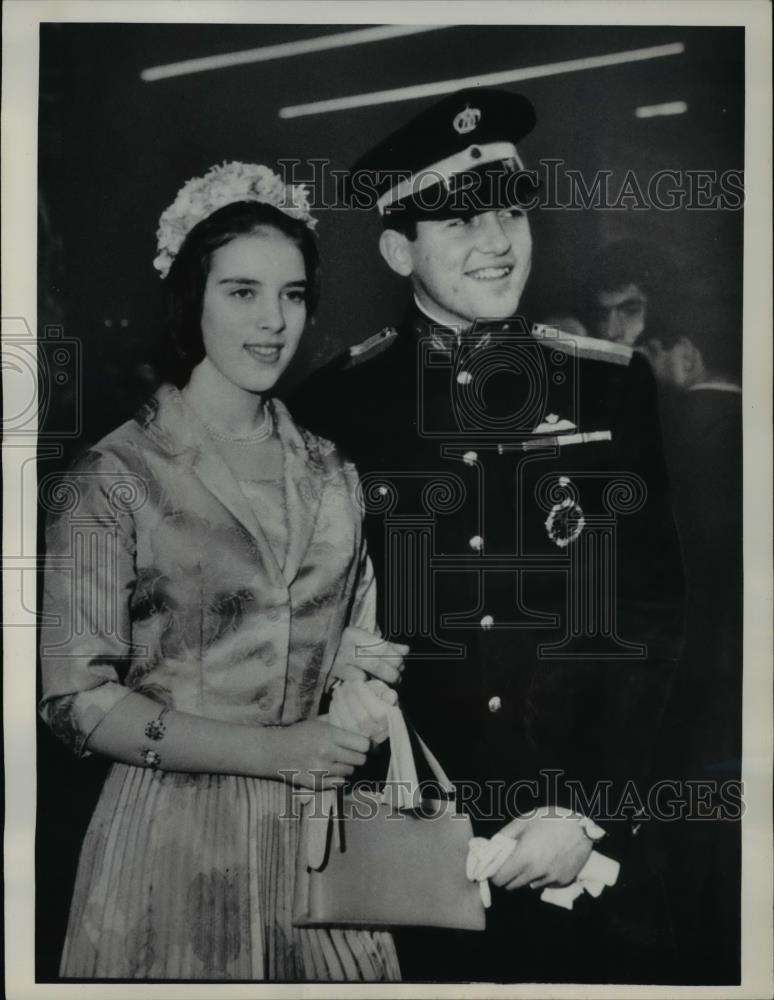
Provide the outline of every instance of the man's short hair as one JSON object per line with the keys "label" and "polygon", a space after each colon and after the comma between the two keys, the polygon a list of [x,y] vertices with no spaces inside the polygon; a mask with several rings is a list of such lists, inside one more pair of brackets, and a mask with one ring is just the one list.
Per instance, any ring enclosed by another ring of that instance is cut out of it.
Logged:
{"label": "man's short hair", "polygon": [[590,298],[595,301],[599,293],[617,291],[630,285],[636,285],[649,299],[665,293],[670,271],[675,271],[676,267],[662,251],[648,243],[632,240],[619,240],[609,244],[593,256],[585,272],[584,284]]}

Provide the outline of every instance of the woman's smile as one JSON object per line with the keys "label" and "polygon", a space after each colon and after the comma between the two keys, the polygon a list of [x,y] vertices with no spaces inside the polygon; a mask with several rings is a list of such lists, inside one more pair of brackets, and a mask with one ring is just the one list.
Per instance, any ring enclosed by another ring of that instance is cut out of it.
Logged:
{"label": "woman's smile", "polygon": [[264,364],[274,365],[278,364],[284,347],[284,343],[276,344],[267,344],[253,343],[251,344],[246,344],[244,349],[252,358]]}

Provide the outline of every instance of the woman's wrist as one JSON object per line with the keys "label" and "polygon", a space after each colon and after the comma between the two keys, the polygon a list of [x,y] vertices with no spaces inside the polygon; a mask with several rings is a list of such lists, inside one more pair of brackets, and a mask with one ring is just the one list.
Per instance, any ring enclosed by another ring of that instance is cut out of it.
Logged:
{"label": "woman's wrist", "polygon": [[247,727],[249,744],[247,757],[249,761],[248,769],[244,773],[250,776],[282,780],[281,769],[287,764],[286,757],[287,731],[286,727],[276,726],[266,726],[254,727]]}
{"label": "woman's wrist", "polygon": [[142,694],[132,693],[107,714],[90,736],[88,744],[90,749],[116,760],[161,771],[217,773],[280,778],[279,769],[287,765],[286,740],[283,727],[266,727],[225,722],[174,710],[168,711]]}

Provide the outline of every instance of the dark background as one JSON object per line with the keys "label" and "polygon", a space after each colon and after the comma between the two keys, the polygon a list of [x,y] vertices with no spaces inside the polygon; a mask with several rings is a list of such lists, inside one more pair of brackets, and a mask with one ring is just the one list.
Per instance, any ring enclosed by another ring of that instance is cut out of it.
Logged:
{"label": "dark background", "polygon": [[[348,26],[120,25],[49,25],[41,30],[40,173],[42,238],[41,322],[62,322],[65,334],[83,341],[86,429],[98,437],[129,415],[134,399],[125,399],[130,361],[151,357],[160,328],[160,280],[152,266],[158,218],[185,180],[226,159],[276,164],[279,159],[327,158],[339,170],[432,100],[409,101],[287,120],[278,118],[279,107],[320,99],[455,78],[675,42],[685,43],[684,55],[527,81],[512,87],[525,93],[537,107],[538,126],[521,147],[527,165],[553,157],[582,172],[588,184],[599,169],[612,170],[611,192],[616,192],[628,170],[635,170],[643,185],[657,170],[723,170],[743,168],[743,28],[455,27],[403,38],[146,83],[139,78],[142,68],[189,58],[256,47],[343,30]],[[535,239],[533,273],[523,305],[526,315],[538,320],[596,247],[617,236],[651,240],[668,250],[684,273],[741,276],[742,212],[631,210],[535,211],[531,217]],[[380,226],[374,214],[321,210],[318,230],[324,267],[322,304],[316,324],[309,330],[290,380],[341,345],[362,339],[400,317],[406,289],[384,267],[375,245]],[[688,114],[640,120],[634,117],[634,107],[675,100],[687,102]]]}
{"label": "dark background", "polygon": [[[80,361],[61,388],[48,395],[42,429],[55,440],[83,413],[78,435],[61,439],[58,456],[41,462],[43,475],[130,416],[143,394],[135,366],[153,357],[161,328],[161,282],[152,266],[158,217],[185,180],[226,159],[276,164],[279,159],[329,158],[333,168],[344,168],[379,139],[430,102],[417,100],[288,120],[278,118],[280,106],[487,73],[673,42],[684,42],[685,54],[627,65],[542,78],[508,87],[526,94],[536,106],[539,125],[520,150],[528,166],[544,158],[560,158],[590,181],[598,169],[613,171],[612,192],[632,168],[644,183],[657,169],[722,171],[744,167],[744,29],[676,27],[456,27],[397,39],[147,83],[139,71],[153,65],[344,31],[348,26],[232,25],[48,24],[41,29],[39,148],[39,335],[53,325],[80,344]],[[743,212],[631,210],[543,211],[531,213],[536,257],[522,309],[533,320],[550,311],[593,251],[611,238],[628,237],[653,241],[671,254],[677,275],[741,284]],[[324,267],[322,306],[289,377],[291,384],[332,352],[400,319],[407,290],[384,266],[375,247],[379,226],[375,216],[323,209],[318,230]],[[55,978],[79,846],[105,769],[93,758],[77,763],[41,728],[39,762],[37,978]],[[639,120],[635,107],[679,100],[688,103],[688,114]]]}

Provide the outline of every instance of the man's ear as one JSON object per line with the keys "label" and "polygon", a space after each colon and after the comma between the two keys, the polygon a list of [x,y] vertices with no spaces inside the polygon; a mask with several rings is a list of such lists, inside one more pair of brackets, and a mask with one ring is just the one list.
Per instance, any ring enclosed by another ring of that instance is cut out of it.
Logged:
{"label": "man's ear", "polygon": [[409,277],[413,271],[413,263],[409,240],[404,234],[392,229],[385,229],[380,236],[379,249],[386,262],[392,270],[402,277]]}

